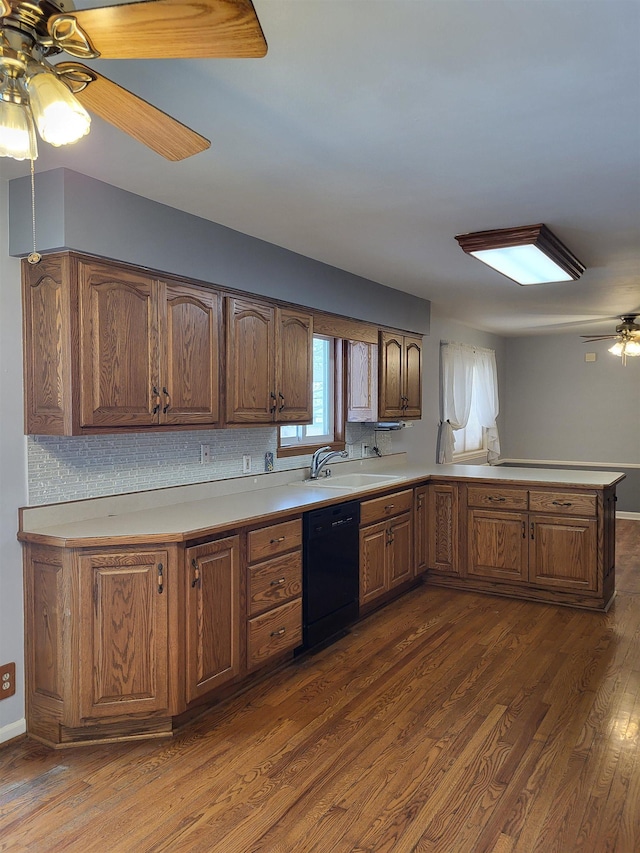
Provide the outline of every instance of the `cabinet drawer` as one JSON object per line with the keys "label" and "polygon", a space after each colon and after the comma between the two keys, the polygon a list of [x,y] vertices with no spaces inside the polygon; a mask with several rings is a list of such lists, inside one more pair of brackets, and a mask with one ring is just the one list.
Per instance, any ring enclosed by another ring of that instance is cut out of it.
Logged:
{"label": "cabinet drawer", "polygon": [[597,498],[595,493],[538,492],[530,490],[530,510],[548,513],[557,513],[580,516],[585,515],[596,515]]}
{"label": "cabinet drawer", "polygon": [[249,568],[248,577],[249,616],[254,616],[289,600],[300,596],[302,589],[302,556],[300,551],[296,551],[258,564]]}
{"label": "cabinet drawer", "polygon": [[248,621],[247,650],[247,665],[249,670],[255,669],[265,663],[272,657],[286,650],[295,648],[302,643],[302,602],[299,598]]}
{"label": "cabinet drawer", "polygon": [[271,557],[301,547],[302,541],[302,522],[300,518],[251,531],[248,534],[248,562],[251,563]]}
{"label": "cabinet drawer", "polygon": [[506,489],[498,487],[469,487],[467,491],[467,503],[469,507],[526,510],[528,507],[528,493],[527,489]]}
{"label": "cabinet drawer", "polygon": [[413,504],[413,490],[409,489],[404,491],[398,492],[379,498],[367,501],[361,503],[361,513],[360,520],[361,526],[383,520],[390,517],[412,510]]}

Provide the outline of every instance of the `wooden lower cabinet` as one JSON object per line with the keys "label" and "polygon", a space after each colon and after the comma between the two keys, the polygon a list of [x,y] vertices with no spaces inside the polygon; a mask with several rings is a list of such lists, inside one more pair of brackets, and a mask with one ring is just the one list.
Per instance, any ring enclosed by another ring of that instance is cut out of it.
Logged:
{"label": "wooden lower cabinet", "polygon": [[458,485],[433,482],[426,487],[427,495],[427,510],[426,514],[427,532],[426,538],[427,546],[427,558],[428,568],[433,572],[449,575],[458,575],[460,571],[459,498],[459,489]]}
{"label": "wooden lower cabinet", "polygon": [[360,592],[359,601],[361,610],[389,593],[413,580],[415,576],[414,557],[413,490],[405,490],[361,503],[361,520],[360,539]]}
{"label": "wooden lower cabinet", "polygon": [[289,520],[247,531],[247,664],[248,673],[259,669],[302,644],[302,517]]}
{"label": "wooden lower cabinet", "polygon": [[[558,490],[492,483],[483,485],[459,486],[466,511],[457,550],[460,556],[458,576],[446,576],[446,557],[443,570],[433,555],[438,553],[436,547],[429,549],[430,582],[600,610],[608,608],[614,593],[614,550],[615,522],[613,490]],[[429,484],[434,501],[430,507],[430,542],[435,542],[442,549],[455,525],[449,519],[445,487]]]}
{"label": "wooden lower cabinet", "polygon": [[27,732],[53,745],[71,744],[102,739],[117,739],[167,734],[171,732],[168,655],[169,600],[175,593],[175,549],[112,548],[79,550],[29,544],[25,553],[25,619]]}
{"label": "wooden lower cabinet", "polygon": [[467,523],[468,537],[467,560],[467,573],[469,577],[474,577],[523,582],[528,582],[528,545],[527,518],[521,514],[505,512],[501,513],[471,509],[468,514]]}
{"label": "wooden lower cabinet", "polygon": [[240,649],[241,615],[240,604],[240,552],[239,535],[219,539],[186,549],[185,593],[186,605],[186,682],[185,686],[186,702],[190,703],[214,689],[235,679],[241,672]]}
{"label": "wooden lower cabinet", "polygon": [[533,583],[560,588],[566,590],[583,590],[596,591],[598,587],[597,536],[597,524],[595,519],[544,517],[532,516],[530,539],[529,562],[529,581]]}

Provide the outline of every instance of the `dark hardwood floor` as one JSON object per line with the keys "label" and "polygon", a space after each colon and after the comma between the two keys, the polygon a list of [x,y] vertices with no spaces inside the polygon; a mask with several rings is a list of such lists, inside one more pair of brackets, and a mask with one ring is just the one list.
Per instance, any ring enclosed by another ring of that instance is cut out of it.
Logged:
{"label": "dark hardwood floor", "polygon": [[424,586],[360,623],[352,634],[315,656],[303,658],[268,681],[186,727],[175,739],[53,751],[29,739],[0,749],[0,850],[35,853],[328,853],[436,852],[441,853],[637,853],[640,849],[640,521],[618,521],[617,597],[608,615]]}

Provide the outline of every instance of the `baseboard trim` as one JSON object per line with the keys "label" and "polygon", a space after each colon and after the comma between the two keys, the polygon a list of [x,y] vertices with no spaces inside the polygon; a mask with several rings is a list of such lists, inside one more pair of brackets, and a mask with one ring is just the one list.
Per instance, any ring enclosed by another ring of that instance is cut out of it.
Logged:
{"label": "baseboard trim", "polygon": [[0,728],[0,744],[10,741],[26,733],[26,719],[22,717],[22,719],[9,724]]}
{"label": "baseboard trim", "polygon": [[616,519],[640,520],[640,513],[636,512],[618,511],[616,514]]}

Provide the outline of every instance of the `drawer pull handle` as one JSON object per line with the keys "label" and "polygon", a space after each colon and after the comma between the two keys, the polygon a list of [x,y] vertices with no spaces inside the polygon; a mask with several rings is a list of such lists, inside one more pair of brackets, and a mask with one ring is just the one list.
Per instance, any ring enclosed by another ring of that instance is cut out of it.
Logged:
{"label": "drawer pull handle", "polygon": [[194,589],[198,584],[201,588],[202,583],[201,580],[200,568],[198,563],[195,557],[192,561],[192,567],[194,571],[194,577],[191,585]]}
{"label": "drawer pull handle", "polygon": [[282,627],[276,631],[272,631],[270,635],[272,637],[279,637],[284,635],[286,631],[286,627]]}
{"label": "drawer pull handle", "polygon": [[572,506],[572,502],[565,502],[554,500],[552,502],[553,505],[558,506],[568,507]]}
{"label": "drawer pull handle", "polygon": [[284,541],[286,537],[285,536],[281,536],[281,537],[275,539],[271,539],[270,542],[270,544],[276,544]]}
{"label": "drawer pull handle", "polygon": [[162,594],[164,589],[164,567],[162,563],[157,563],[157,590],[159,594]]}
{"label": "drawer pull handle", "polygon": [[506,501],[506,497],[502,496],[500,497],[490,496],[488,497],[489,501],[498,502],[504,502]]}
{"label": "drawer pull handle", "polygon": [[387,511],[394,508],[395,506],[395,504],[389,504],[391,505],[386,505],[384,508],[385,511]]}
{"label": "drawer pull handle", "polygon": [[282,577],[281,578],[273,580],[270,583],[271,586],[276,586],[281,585],[285,583],[285,579],[286,578]]}

